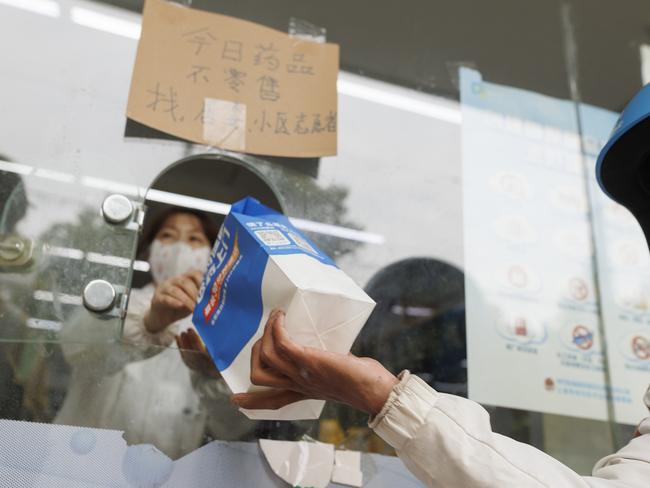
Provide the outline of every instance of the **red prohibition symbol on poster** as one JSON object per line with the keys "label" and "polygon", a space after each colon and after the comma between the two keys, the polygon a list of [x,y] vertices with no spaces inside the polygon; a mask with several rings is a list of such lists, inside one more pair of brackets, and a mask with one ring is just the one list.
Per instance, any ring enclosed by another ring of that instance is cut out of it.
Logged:
{"label": "red prohibition symbol on poster", "polygon": [[642,336],[635,336],[632,340],[632,350],[636,357],[642,360],[646,360],[650,359],[650,341],[646,338]]}
{"label": "red prohibition symbol on poster", "polygon": [[578,325],[574,327],[572,335],[573,335],[573,343],[579,348],[583,350],[589,350],[593,345],[593,333],[586,327],[582,325]]}

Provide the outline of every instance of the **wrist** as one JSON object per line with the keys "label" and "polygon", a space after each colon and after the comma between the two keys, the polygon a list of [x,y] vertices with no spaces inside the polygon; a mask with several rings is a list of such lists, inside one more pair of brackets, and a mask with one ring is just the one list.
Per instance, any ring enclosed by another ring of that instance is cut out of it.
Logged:
{"label": "wrist", "polygon": [[160,322],[150,307],[145,313],[143,317],[143,323],[146,331],[151,334],[155,334],[160,332],[164,327],[160,327]]}
{"label": "wrist", "polygon": [[399,384],[399,379],[386,370],[385,373],[377,377],[369,392],[364,410],[371,415],[374,416],[378,414],[386,403],[394,387]]}

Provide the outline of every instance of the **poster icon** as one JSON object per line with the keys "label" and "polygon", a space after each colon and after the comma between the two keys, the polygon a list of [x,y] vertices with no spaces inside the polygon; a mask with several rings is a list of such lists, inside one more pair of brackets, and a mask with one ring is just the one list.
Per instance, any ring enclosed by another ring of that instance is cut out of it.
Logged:
{"label": "poster icon", "polygon": [[643,336],[637,335],[632,338],[632,350],[634,354],[638,359],[642,360],[646,360],[650,359],[650,342],[647,338]]}
{"label": "poster icon", "polygon": [[640,243],[636,240],[624,239],[614,243],[610,252],[610,259],[615,265],[623,267],[638,267],[647,265],[648,263],[647,251],[644,243]]}
{"label": "poster icon", "polygon": [[582,301],[586,300],[589,295],[589,288],[585,280],[579,277],[574,277],[569,280],[568,286],[569,290],[569,294],[571,298],[577,301]]}
{"label": "poster icon", "polygon": [[555,387],[555,383],[553,379],[549,377],[547,377],[544,381],[544,386],[547,391],[554,391]]}
{"label": "poster icon", "polygon": [[572,337],[572,341],[575,346],[582,350],[587,350],[591,349],[594,343],[594,336],[593,332],[583,325],[576,325],[573,330]]}
{"label": "poster icon", "polygon": [[566,255],[576,258],[588,258],[592,256],[593,252],[593,243],[592,243],[589,229],[586,225],[578,224],[570,228],[561,229],[555,232],[553,236],[553,242],[556,248]]}
{"label": "poster icon", "polygon": [[506,341],[523,345],[540,345],[546,342],[548,338],[548,334],[545,325],[522,314],[502,312],[496,319],[495,324],[499,335]]}
{"label": "poster icon", "polygon": [[498,237],[511,244],[517,245],[530,244],[537,241],[538,237],[537,229],[524,217],[520,215],[511,215],[498,218],[494,223],[495,231]]}
{"label": "poster icon", "polygon": [[616,302],[619,306],[627,311],[638,313],[647,313],[649,308],[649,298],[646,290],[648,285],[642,282],[634,281],[627,276],[623,276],[617,282],[614,287],[615,298]]}
{"label": "poster icon", "polygon": [[593,355],[599,356],[602,353],[597,322],[593,321],[589,315],[585,314],[580,318],[576,317],[563,323],[558,330],[559,335],[563,345],[567,350],[573,353],[579,353],[584,356]]}
{"label": "poster icon", "polygon": [[526,322],[526,320],[522,318],[519,318],[515,320],[514,328],[514,332],[516,336],[524,337],[528,337],[528,330]]}
{"label": "poster icon", "polygon": [[529,281],[528,276],[526,271],[523,267],[518,265],[513,265],[508,271],[508,280],[511,285],[516,288],[526,288]]}
{"label": "poster icon", "polygon": [[550,203],[556,208],[567,213],[580,214],[585,214],[588,208],[586,195],[582,189],[571,186],[558,186],[552,190],[549,196]]}
{"label": "poster icon", "polygon": [[527,180],[522,174],[505,171],[501,171],[494,175],[490,180],[490,185],[493,190],[513,200],[520,201],[529,200],[532,195],[532,190]]}
{"label": "poster icon", "polygon": [[539,273],[528,265],[528,263],[515,262],[504,265],[500,264],[494,267],[494,274],[499,277],[499,284],[509,292],[513,292],[529,294],[538,294],[542,289],[542,281]]}

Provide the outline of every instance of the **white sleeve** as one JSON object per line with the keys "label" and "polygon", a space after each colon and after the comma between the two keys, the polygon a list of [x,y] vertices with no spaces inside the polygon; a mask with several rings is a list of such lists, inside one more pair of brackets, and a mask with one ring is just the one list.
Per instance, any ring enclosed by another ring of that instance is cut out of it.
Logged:
{"label": "white sleeve", "polygon": [[150,307],[151,301],[153,297],[154,288],[149,286],[141,290],[134,290],[132,291],[122,333],[122,341],[128,344],[132,344],[141,346],[148,350],[149,356],[153,355],[160,351],[160,347],[167,347],[173,343],[176,330],[173,326],[167,327],[158,333],[150,333],[146,328],[144,324],[144,317]]}
{"label": "white sleeve", "polygon": [[[369,424],[381,438],[393,446],[404,463],[422,482],[431,487],[485,487],[496,488],[519,487],[600,487],[605,488],[642,486],[636,482],[624,482],[610,478],[602,477],[600,472],[594,473],[599,477],[583,477],[550,456],[531,446],[492,432],[488,414],[479,404],[461,397],[436,392],[418,377],[404,372],[381,412]],[[644,487],[650,486],[646,475]]]}
{"label": "white sleeve", "polygon": [[152,334],[147,331],[144,325],[143,318],[150,304],[153,293],[152,287],[132,290],[129,305],[125,319],[121,338],[117,337],[112,341],[106,341],[106,334],[102,333],[100,339],[93,340],[92,331],[106,326],[106,322],[84,313],[72,318],[65,324],[61,334],[62,342],[62,351],[67,362],[78,369],[85,369],[94,375],[115,373],[131,362],[148,358],[162,351],[164,347],[169,345],[175,339],[170,327],[158,334]]}

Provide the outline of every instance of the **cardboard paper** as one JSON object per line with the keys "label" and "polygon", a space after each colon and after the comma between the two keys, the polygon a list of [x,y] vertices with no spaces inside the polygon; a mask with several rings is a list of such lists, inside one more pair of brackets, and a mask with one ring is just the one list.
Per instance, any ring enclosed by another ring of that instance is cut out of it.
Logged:
{"label": "cardboard paper", "polygon": [[304,486],[305,487],[324,488],[329,484],[332,474],[334,459],[334,445],[317,442],[300,442],[259,439],[260,447],[271,469],[282,479],[294,487]]}
{"label": "cardboard paper", "polygon": [[336,483],[357,487],[361,487],[363,483],[363,474],[361,470],[361,453],[358,451],[351,451],[335,450],[335,457],[334,466],[332,474],[332,481]]}
{"label": "cardboard paper", "polygon": [[[250,197],[232,205],[231,211],[225,220],[212,252],[211,260],[202,284],[193,318],[194,324],[225,381],[235,394],[259,389],[250,383],[251,348],[262,335],[267,320],[274,307],[286,312],[285,326],[291,338],[300,344],[339,353],[347,353],[375,305],[374,301],[286,218]],[[254,419],[283,420],[314,419],[320,416],[324,402],[319,400],[305,400],[274,410],[242,410],[248,417]]]}
{"label": "cardboard paper", "polygon": [[309,42],[251,22],[188,8],[161,0],[146,0],[144,9],[142,27],[126,113],[131,119],[164,132],[195,142],[235,151],[278,156],[313,157],[337,154],[337,97],[336,84],[340,51],[335,44]]}

